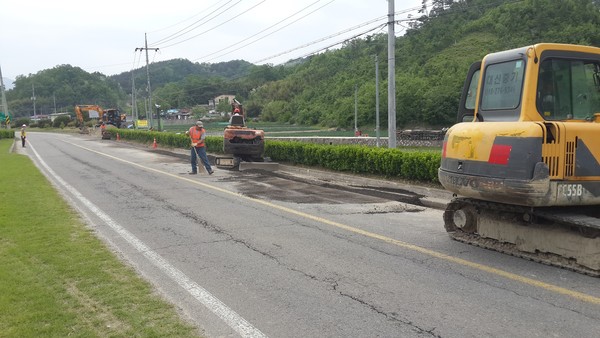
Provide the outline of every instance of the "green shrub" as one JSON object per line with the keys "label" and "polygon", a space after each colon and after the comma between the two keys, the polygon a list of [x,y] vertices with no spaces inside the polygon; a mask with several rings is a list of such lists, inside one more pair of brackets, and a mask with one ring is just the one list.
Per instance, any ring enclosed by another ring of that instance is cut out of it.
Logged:
{"label": "green shrub", "polygon": [[14,138],[15,136],[15,132],[14,130],[0,129],[0,139],[7,139]]}
{"label": "green shrub", "polygon": [[13,127],[17,128],[17,127],[19,128],[24,124],[28,126],[30,126],[31,122],[32,121],[28,118],[18,118],[20,119],[16,119],[13,125]]}
{"label": "green shrub", "polygon": [[417,181],[438,182],[437,172],[441,159],[441,154],[437,153],[412,151],[407,153],[399,149],[379,148],[351,145],[345,145],[339,146],[311,144],[299,142],[279,141],[267,141],[265,147],[265,155],[276,161],[287,162],[311,166],[317,166],[337,171],[371,174]]}
{"label": "green shrub", "polygon": [[52,126],[52,121],[49,119],[43,119],[31,124],[30,127],[39,128],[48,128]]}

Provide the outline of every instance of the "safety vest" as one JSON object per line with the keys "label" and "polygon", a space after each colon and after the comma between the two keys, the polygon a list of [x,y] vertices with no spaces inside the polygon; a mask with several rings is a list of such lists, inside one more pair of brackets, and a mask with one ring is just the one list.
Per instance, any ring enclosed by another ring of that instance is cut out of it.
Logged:
{"label": "safety vest", "polygon": [[202,136],[205,132],[206,131],[202,128],[199,130],[194,126],[189,129],[189,133],[192,143],[197,143],[196,147],[204,147],[204,141],[202,138]]}

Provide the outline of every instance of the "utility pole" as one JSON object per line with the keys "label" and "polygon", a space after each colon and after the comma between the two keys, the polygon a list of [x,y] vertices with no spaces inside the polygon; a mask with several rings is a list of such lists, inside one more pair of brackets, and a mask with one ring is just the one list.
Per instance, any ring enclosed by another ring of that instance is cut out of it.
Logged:
{"label": "utility pole", "polygon": [[[5,114],[6,117],[10,116],[9,115],[7,103],[5,93],[5,89],[2,77],[1,67],[0,69],[0,84],[1,102],[0,111]],[[5,121],[0,121],[0,124],[5,124]],[[9,125],[7,125],[7,128],[9,128]]]}
{"label": "utility pole", "polygon": [[161,123],[160,112],[160,108],[161,106],[157,104],[155,104],[157,113],[158,127],[159,132],[162,128]]}
{"label": "utility pole", "polygon": [[[144,100],[144,108],[146,109],[144,109],[147,115],[148,110],[150,109],[148,105],[148,100],[146,97]],[[146,115],[148,122],[148,124],[151,118]],[[149,123],[148,125],[148,129],[150,127]]]}
{"label": "utility pole", "polygon": [[135,49],[136,53],[139,49],[140,51],[145,50],[146,54],[146,67],[147,79],[148,101],[148,107],[147,112],[149,109],[149,114],[150,128],[152,128],[153,127],[152,122],[152,95],[150,82],[149,67],[149,61],[148,50],[150,49],[155,51],[155,52],[159,50],[159,48],[148,48],[147,39],[147,35],[145,32],[145,47],[141,48],[137,48]]}
{"label": "utility pole", "polygon": [[32,95],[33,107],[33,116],[37,115],[36,112],[36,105],[35,88],[33,82],[32,85],[32,93],[33,97]]}
{"label": "utility pole", "polygon": [[378,57],[379,56],[375,55],[375,61],[376,83],[376,146],[379,147],[380,145],[380,126],[379,105],[379,68]]}
{"label": "utility pole", "polygon": [[132,113],[133,125],[134,129],[137,129],[137,119],[138,121],[137,114],[136,96],[135,87],[135,72],[136,71],[132,70]]}
{"label": "utility pole", "polygon": [[396,119],[395,76],[395,33],[394,4],[395,0],[388,0],[388,75],[388,148],[396,148]]}
{"label": "utility pole", "polygon": [[355,135],[359,135],[356,133],[358,132],[357,119],[357,84],[355,84],[354,102],[354,116],[354,125]]}

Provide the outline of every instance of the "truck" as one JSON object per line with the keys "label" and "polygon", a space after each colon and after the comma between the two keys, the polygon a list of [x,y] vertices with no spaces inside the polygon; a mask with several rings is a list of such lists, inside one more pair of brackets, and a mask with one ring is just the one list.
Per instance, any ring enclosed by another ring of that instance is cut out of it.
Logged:
{"label": "truck", "polygon": [[444,137],[441,163],[438,173],[439,182],[456,196],[447,206],[443,216],[445,229],[453,239],[597,277],[600,275],[600,136],[600,48],[576,45],[549,43],[540,43],[533,45],[492,53],[472,65],[468,72],[462,91],[456,124],[449,128]]}
{"label": "truck", "polygon": [[277,164],[270,161],[264,157],[264,146],[265,131],[258,129],[250,128],[246,125],[245,112],[242,104],[238,100],[233,99],[231,104],[232,108],[229,124],[224,128],[223,149],[224,156],[217,156],[215,160],[216,166],[223,169],[236,169],[240,170],[251,169],[258,169],[273,170],[277,168]]}

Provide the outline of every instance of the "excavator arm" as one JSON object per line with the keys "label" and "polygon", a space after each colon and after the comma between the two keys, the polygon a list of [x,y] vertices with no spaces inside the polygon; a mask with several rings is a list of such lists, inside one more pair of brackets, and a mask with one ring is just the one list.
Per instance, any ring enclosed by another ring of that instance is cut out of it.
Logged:
{"label": "excavator arm", "polygon": [[104,110],[99,106],[97,105],[75,105],[75,110],[79,123],[83,124],[84,121],[83,112],[87,111],[89,115],[90,118],[99,118],[101,121],[104,114]]}
{"label": "excavator arm", "polygon": [[81,110],[79,106],[75,106],[75,110],[76,116],[77,124],[79,127],[83,126],[83,115]]}
{"label": "excavator arm", "polygon": [[80,126],[84,124],[84,117],[83,112],[88,112],[90,118],[97,118],[99,122],[103,122],[109,125],[113,125],[118,128],[122,128],[120,126],[126,122],[126,114],[121,114],[120,110],[114,108],[108,109],[104,109],[97,105],[75,105],[75,111],[77,118],[78,123]]}
{"label": "excavator arm", "polygon": [[83,113],[87,111],[90,118],[97,118],[101,121],[104,114],[104,110],[100,106],[96,105],[75,105],[75,111],[77,120],[81,133],[86,133],[84,134],[90,133],[84,123],[84,117]]}

